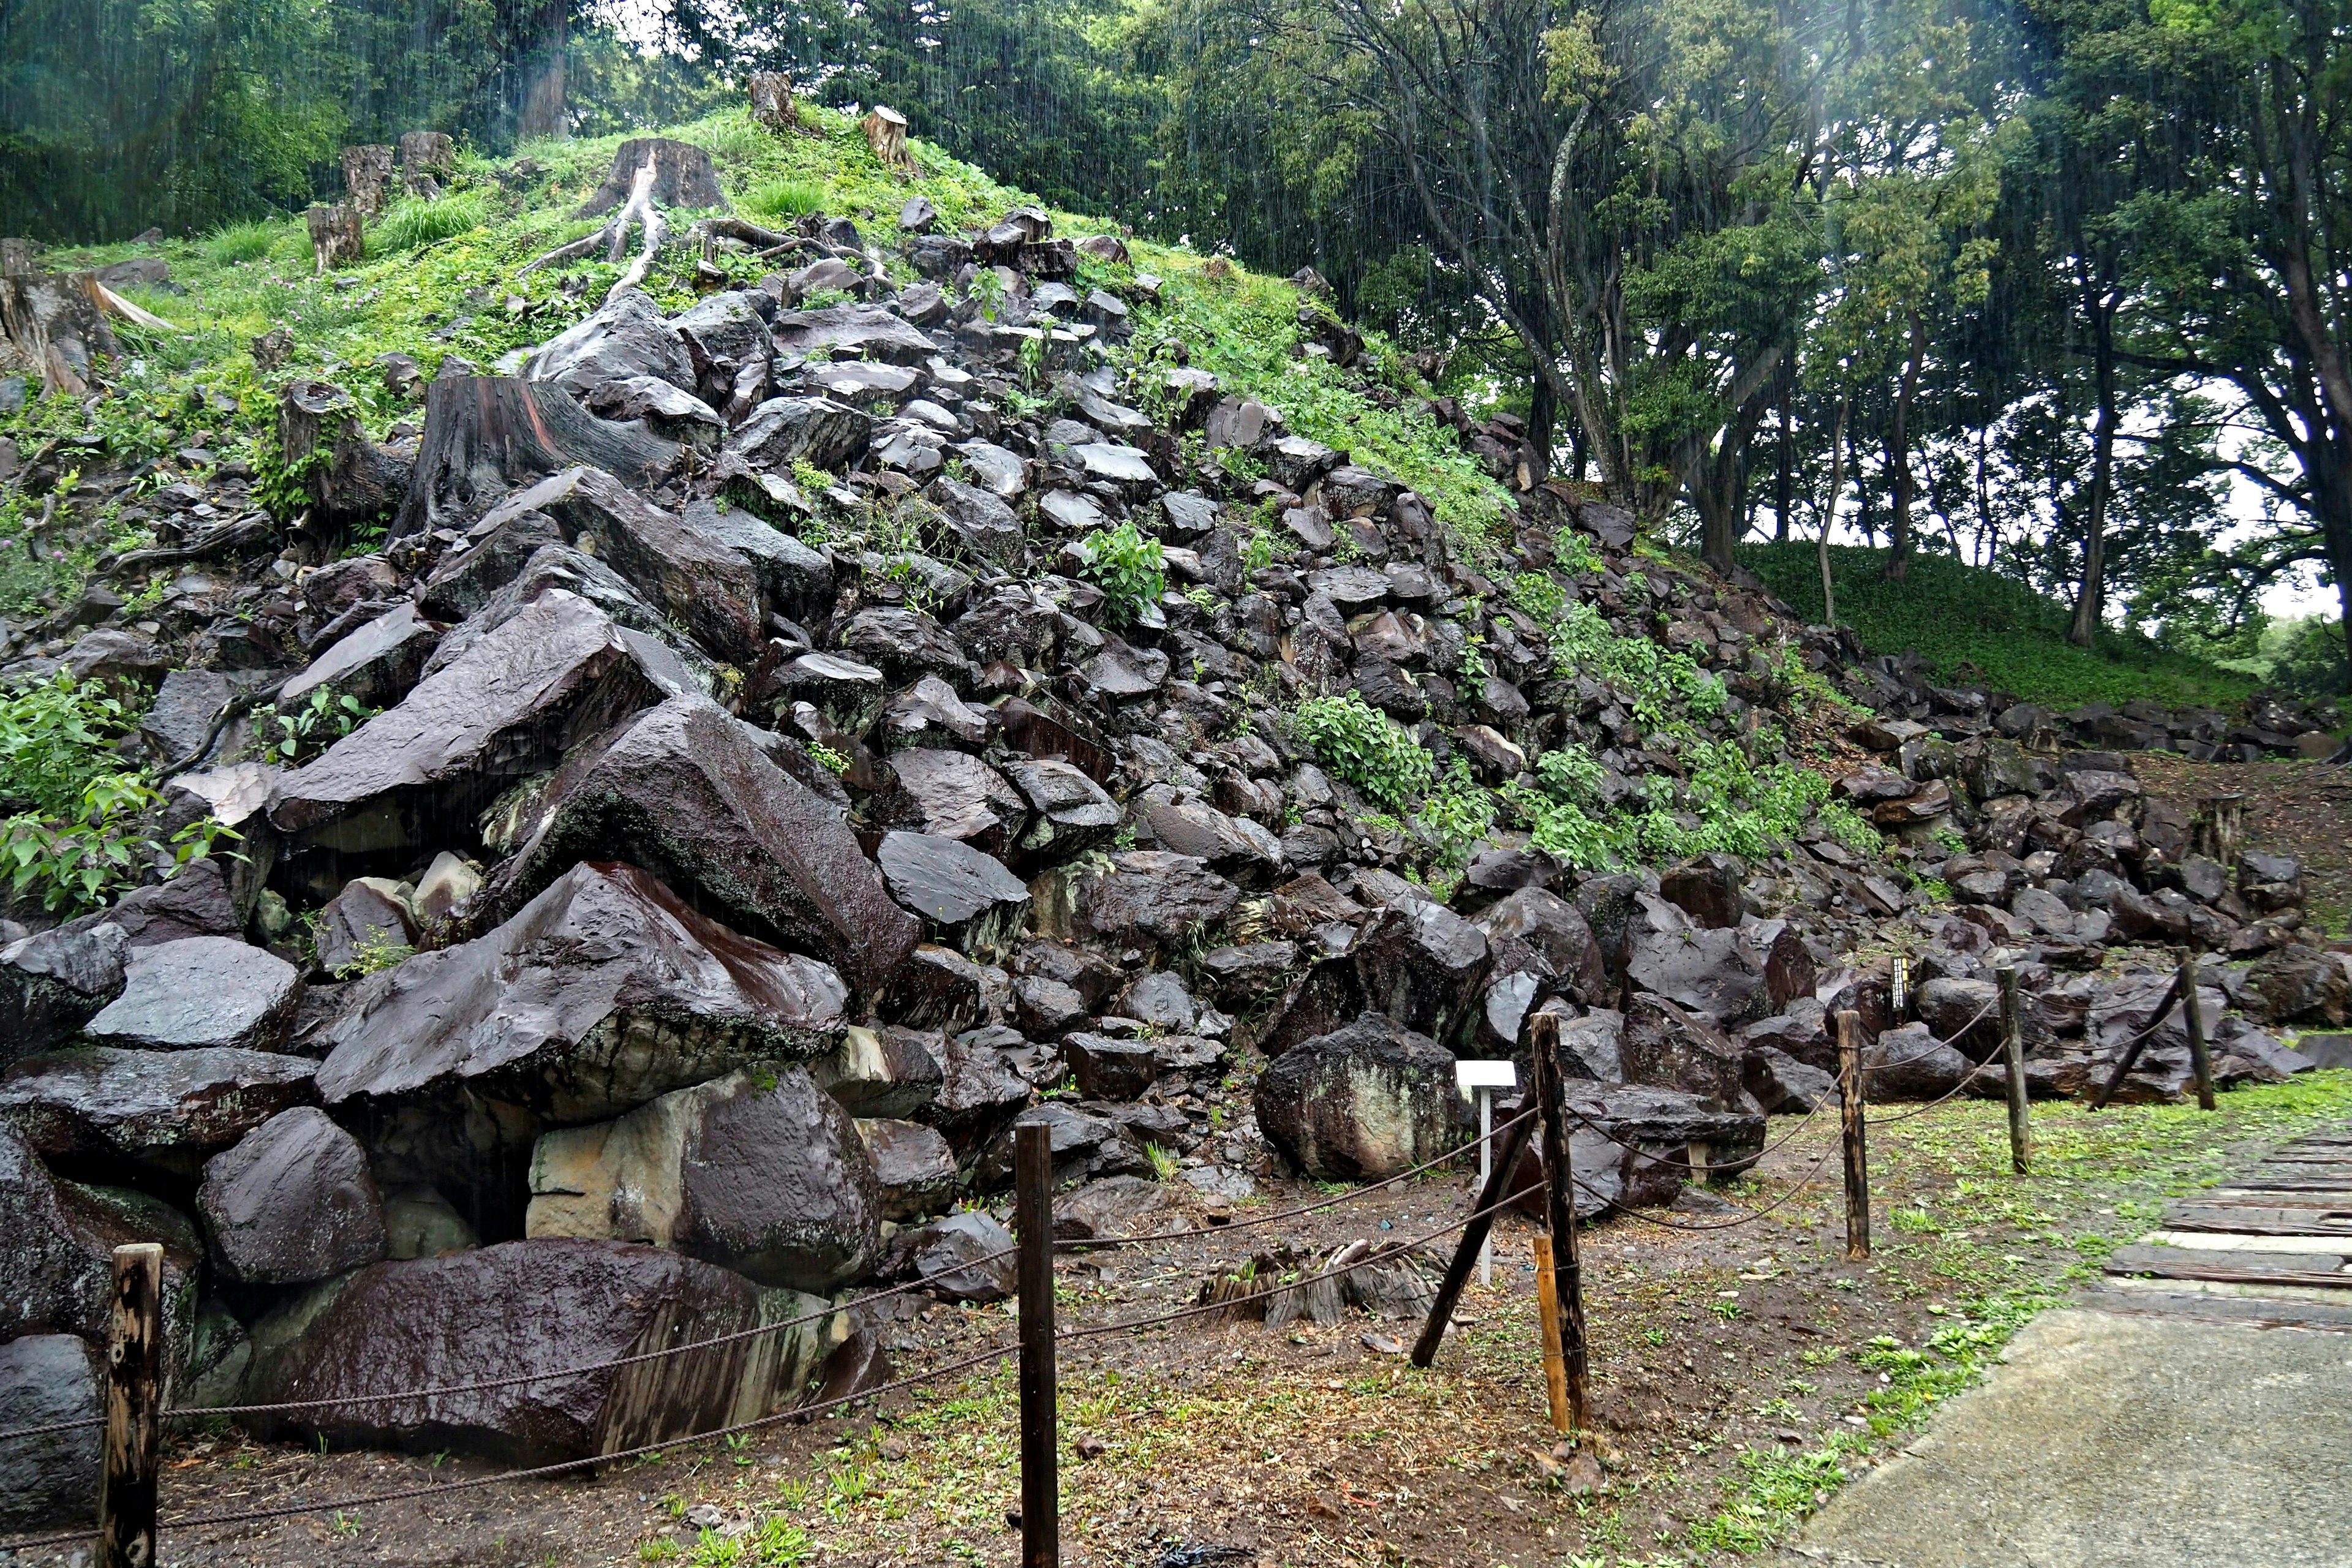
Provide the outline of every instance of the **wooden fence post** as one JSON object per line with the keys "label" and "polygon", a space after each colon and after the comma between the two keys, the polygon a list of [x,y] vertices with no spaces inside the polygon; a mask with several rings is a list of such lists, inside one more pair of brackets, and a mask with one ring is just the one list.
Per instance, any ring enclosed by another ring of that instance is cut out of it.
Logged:
{"label": "wooden fence post", "polygon": [[1576,1226],[1571,1141],[1566,1105],[1565,1086],[1558,1063],[1559,1015],[1541,1012],[1529,1020],[1534,1092],[1540,1116],[1548,1192],[1548,1211],[1558,1302],[1553,1318],[1559,1331],[1572,1427],[1581,1429],[1589,1426],[1588,1358],[1580,1287],[1580,1263]]}
{"label": "wooden fence post", "polygon": [[2189,1041],[2195,1086],[2200,1109],[2209,1111],[2216,1110],[2211,1068],[2199,994],[2197,963],[2193,951],[2185,946],[2179,951],[2179,973],[2177,981]]}
{"label": "wooden fence post", "polygon": [[2016,966],[2004,964],[1997,971],[2001,1031],[2001,1046],[2005,1064],[2009,1127],[2014,1173],[2027,1174],[2031,1167],[2032,1149],[2028,1091],[2023,1061],[2022,1025]]}
{"label": "wooden fence post", "polygon": [[1519,1119],[1507,1130],[1493,1148],[1493,1161],[1488,1178],[1478,1195],[1474,1217],[1466,1226],[1435,1298],[1423,1330],[1412,1352],[1411,1364],[1424,1370],[1433,1363],[1458,1299],[1490,1234],[1497,1207],[1510,1192],[1517,1167],[1536,1123],[1523,1117],[1532,1100],[1532,1087],[1528,1100],[1521,1101]]}
{"label": "wooden fence post", "polygon": [[1019,1249],[1018,1268],[1022,1568],[1058,1568],[1057,1400],[1055,1334],[1050,1130],[1040,1123],[1015,1128],[1015,1221]]}
{"label": "wooden fence post", "polygon": [[112,1254],[112,1299],[100,1493],[100,1568],[154,1568],[157,1559],[157,1483],[163,1350],[163,1248],[159,1243],[138,1243],[117,1247]]}
{"label": "wooden fence post", "polygon": [[1859,1260],[1870,1255],[1868,1181],[1864,1121],[1864,1100],[1860,1047],[1860,1019],[1857,1012],[1847,1010],[1836,1014],[1836,1026],[1847,1213],[1847,1258]]}
{"label": "wooden fence post", "polygon": [[1555,1431],[1573,1431],[1576,1424],[1570,1405],[1559,1323],[1558,1286],[1551,1239],[1547,1234],[1532,1237],[1533,1253],[1537,1267],[1543,1355],[1549,1415]]}

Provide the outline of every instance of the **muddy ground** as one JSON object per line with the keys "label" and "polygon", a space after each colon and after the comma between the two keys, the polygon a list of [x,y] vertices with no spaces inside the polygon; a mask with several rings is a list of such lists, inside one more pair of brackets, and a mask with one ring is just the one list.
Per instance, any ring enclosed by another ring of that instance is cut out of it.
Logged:
{"label": "muddy ground", "polygon": [[[2214,1180],[2227,1159],[2315,1124],[2352,1122],[2352,1072],[2228,1094],[2210,1119],[2187,1108],[2036,1106],[2037,1172],[2011,1176],[1999,1104],[1959,1102],[1879,1130],[1874,1141],[1875,1252],[1866,1263],[1846,1261],[1833,1116],[1824,1113],[1751,1176],[1653,1216],[1682,1226],[1727,1226],[1780,1197],[1769,1215],[1720,1230],[1668,1230],[1623,1217],[1589,1230],[1584,1248],[1598,1430],[1571,1448],[1548,1426],[1526,1221],[1510,1215],[1498,1229],[1496,1285],[1471,1290],[1434,1371],[1412,1372],[1401,1353],[1417,1325],[1360,1317],[1332,1327],[1190,1323],[1069,1347],[1062,1361],[1064,1562],[1075,1564],[1622,1564],[1727,1561],[1769,1543],[1983,1368],[2005,1335],[2147,1225],[2166,1194]],[[241,1527],[165,1531],[164,1564],[861,1564],[1011,1563],[1017,1555],[1016,1404],[1009,1361],[804,1426],[780,1426],[731,1446],[684,1447],[597,1479],[494,1485]],[[163,1483],[165,1519],[488,1476],[482,1461],[261,1446],[228,1430],[175,1437]],[[1188,1300],[1211,1265],[1244,1258],[1265,1236],[1211,1233],[1064,1265],[1064,1326],[1139,1316]],[[1308,1250],[1421,1232],[1467,1209],[1461,1180],[1420,1181],[1278,1227]],[[1013,1339],[1009,1311],[934,1306],[893,1326],[893,1360],[902,1373]],[[1268,1192],[1268,1208],[1314,1196],[1304,1185]]]}

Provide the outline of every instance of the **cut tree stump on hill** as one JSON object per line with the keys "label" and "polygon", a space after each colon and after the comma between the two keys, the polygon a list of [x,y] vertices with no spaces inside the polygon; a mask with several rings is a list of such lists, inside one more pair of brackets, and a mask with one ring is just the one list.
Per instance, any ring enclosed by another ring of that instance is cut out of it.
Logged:
{"label": "cut tree stump on hill", "polygon": [[430,132],[412,132],[402,134],[399,142],[401,169],[404,187],[409,196],[436,201],[442,194],[441,182],[455,174],[455,147],[452,139],[445,133]]}
{"label": "cut tree stump on hill", "polygon": [[15,356],[41,374],[45,392],[79,395],[87,392],[96,360],[119,356],[121,349],[106,319],[110,315],[154,329],[173,330],[165,322],[113,294],[90,272],[48,273],[35,262],[32,241],[20,238],[0,239],[0,326]]}
{"label": "cut tree stump on hill", "polygon": [[336,531],[381,520],[399,508],[410,480],[409,466],[368,438],[351,394],[330,383],[297,379],[286,386],[280,395],[278,422],[279,444],[289,468],[303,472],[303,487],[312,501],[314,521]]}
{"label": "cut tree stump on hill", "polygon": [[649,165],[655,172],[648,199],[664,207],[694,209],[727,207],[708,151],[695,144],[666,138],[639,138],[623,142],[603,183],[572,216],[577,219],[600,216],[634,199],[638,173]]}
{"label": "cut tree stump on hill", "polygon": [[361,260],[365,250],[362,213],[357,205],[348,202],[331,205],[316,204],[306,211],[305,221],[314,250],[318,275]]}
{"label": "cut tree stump on hill", "polygon": [[344,147],[341,161],[348,202],[365,221],[381,216],[388,205],[394,163],[394,148],[389,145],[371,144]]}
{"label": "cut tree stump on hill", "polygon": [[756,122],[778,134],[791,130],[808,136],[817,133],[802,120],[790,76],[781,72],[754,72],[747,79],[751,115]]}
{"label": "cut tree stump on hill", "polygon": [[453,521],[470,524],[510,490],[578,464],[600,468],[631,488],[645,487],[667,473],[677,461],[678,447],[647,433],[640,424],[599,420],[552,384],[529,383],[514,377],[469,376],[438,379],[428,386],[425,428],[412,481],[390,535],[396,540]]}
{"label": "cut tree stump on hill", "polygon": [[875,158],[886,168],[899,171],[913,171],[914,163],[907,145],[908,121],[901,113],[886,106],[877,105],[860,121]]}
{"label": "cut tree stump on hill", "polygon": [[577,240],[554,247],[522,266],[518,276],[543,267],[578,258],[604,244],[609,262],[617,264],[625,252],[626,233],[633,223],[642,226],[642,242],[636,258],[606,293],[606,304],[642,283],[653,261],[668,237],[668,225],[652,197],[660,177],[656,161],[650,157],[636,169],[626,201],[603,227]]}

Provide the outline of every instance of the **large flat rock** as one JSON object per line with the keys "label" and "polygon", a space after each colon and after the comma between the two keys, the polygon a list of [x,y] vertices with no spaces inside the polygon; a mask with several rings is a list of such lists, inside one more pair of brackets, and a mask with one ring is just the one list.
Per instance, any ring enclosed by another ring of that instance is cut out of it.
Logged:
{"label": "large flat rock", "polygon": [[91,1046],[24,1059],[0,1076],[0,1117],[14,1124],[45,1158],[95,1171],[124,1166],[180,1177],[193,1177],[210,1156],[227,1149],[277,1113],[314,1100],[314,1062],[295,1057],[224,1047],[156,1052]]}
{"label": "large flat rock", "polygon": [[514,780],[551,767],[571,746],[662,697],[612,619],[574,594],[551,589],[445,668],[425,678],[400,705],[371,719],[310,764],[280,777],[271,794],[268,815],[276,828],[331,848],[354,851],[419,844],[475,816]]}
{"label": "large flat rock", "polygon": [[268,1051],[282,1044],[302,994],[301,976],[293,965],[263,950],[224,936],[196,936],[136,950],[130,955],[123,990],[82,1027],[90,1040],[108,1046],[160,1050],[218,1047]]}
{"label": "large flat rock", "polygon": [[647,868],[682,897],[750,935],[824,954],[863,992],[878,986],[911,952],[919,937],[919,922],[891,901],[879,873],[836,808],[772,763],[740,723],[707,701],[673,699],[599,737],[569,758],[542,793],[530,836],[493,889],[498,909],[516,909],[583,858],[625,858]]}
{"label": "large flat rock", "polygon": [[583,863],[564,873],[503,925],[478,940],[415,957],[366,981],[350,1009],[322,1033],[331,1048],[319,1070],[319,1090],[327,1105],[467,1090],[570,1123],[611,1118],[658,1096],[760,1062],[797,1062],[829,1047],[840,1033],[847,990],[828,966],[747,938],[689,909],[648,872],[623,864]]}

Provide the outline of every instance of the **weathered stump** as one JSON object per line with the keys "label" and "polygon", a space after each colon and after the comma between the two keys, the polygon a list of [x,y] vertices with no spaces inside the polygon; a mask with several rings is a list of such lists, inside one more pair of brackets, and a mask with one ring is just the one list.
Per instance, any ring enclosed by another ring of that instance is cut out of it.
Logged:
{"label": "weathered stump", "polygon": [[752,72],[747,82],[752,117],[756,122],[779,134],[788,131],[807,132],[800,114],[791,79],[783,72]]}
{"label": "weathered stump", "polygon": [[313,525],[338,531],[385,518],[401,504],[410,476],[407,465],[378,447],[368,437],[351,395],[332,384],[300,379],[287,384],[280,395],[277,433],[288,468],[301,474],[303,490],[311,502]]}
{"label": "weathered stump", "polygon": [[341,154],[348,203],[364,221],[381,217],[389,204],[395,149],[388,145],[373,144],[346,147]]}
{"label": "weathered stump", "polygon": [[886,169],[910,172],[915,165],[907,147],[908,121],[901,113],[886,106],[877,105],[860,122],[875,157]]}
{"label": "weathered stump", "polygon": [[695,144],[665,138],[637,138],[622,142],[604,182],[573,216],[576,219],[600,216],[627,203],[635,191],[638,170],[650,163],[655,171],[647,199],[661,207],[723,208],[727,205],[708,151]]}
{"label": "weathered stump", "polygon": [[319,275],[361,259],[365,250],[362,215],[358,207],[348,202],[331,205],[314,204],[304,215],[314,252]]}
{"label": "weathered stump", "polygon": [[57,274],[44,272],[34,259],[32,242],[22,238],[0,239],[0,328],[16,356],[41,374],[45,391],[79,396],[87,391],[95,359],[118,356],[121,348],[105,319],[104,294],[89,273]]}
{"label": "weathered stump", "polygon": [[404,187],[408,195],[426,200],[437,200],[442,194],[440,183],[455,174],[455,149],[453,140],[445,133],[430,132],[412,132],[402,134],[399,142],[401,170]]}
{"label": "weathered stump", "polygon": [[436,380],[428,387],[425,429],[412,482],[391,533],[397,540],[440,526],[471,523],[508,491],[577,464],[600,468],[634,489],[647,485],[667,473],[677,458],[677,446],[653,437],[637,425],[599,420],[556,386],[509,377],[474,376]]}

